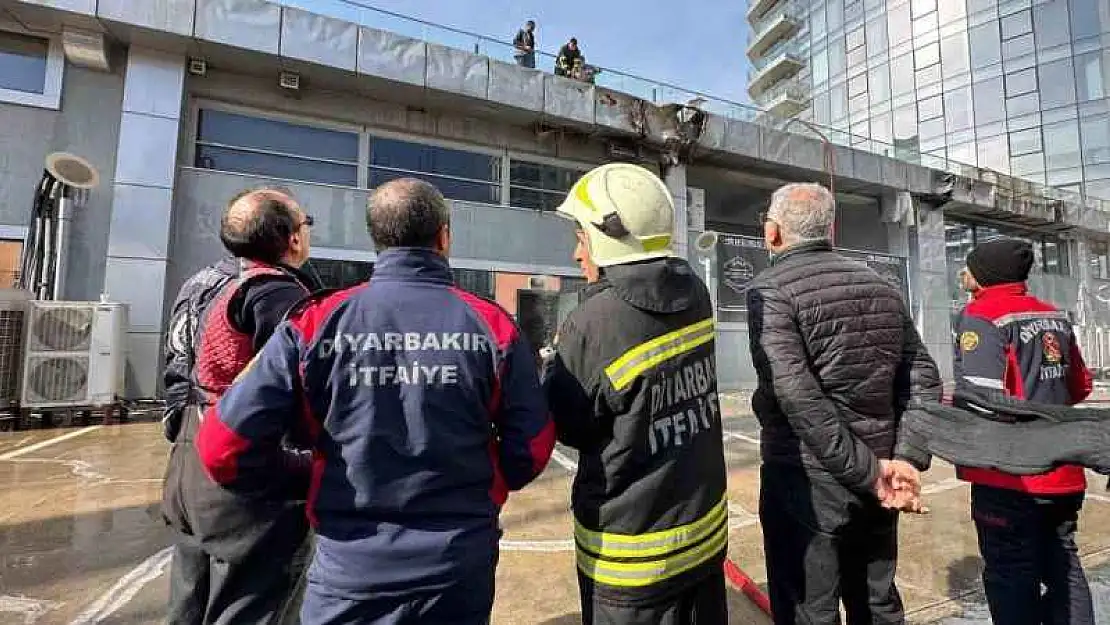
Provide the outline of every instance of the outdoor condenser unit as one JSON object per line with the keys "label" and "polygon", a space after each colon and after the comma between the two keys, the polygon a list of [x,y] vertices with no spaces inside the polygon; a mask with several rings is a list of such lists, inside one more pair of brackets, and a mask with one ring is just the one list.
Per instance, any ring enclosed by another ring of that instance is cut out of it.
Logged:
{"label": "outdoor condenser unit", "polygon": [[125,304],[91,302],[32,301],[28,309],[22,383],[21,404],[24,408],[63,408],[100,407],[113,404],[124,389],[125,357],[124,349],[128,310]]}

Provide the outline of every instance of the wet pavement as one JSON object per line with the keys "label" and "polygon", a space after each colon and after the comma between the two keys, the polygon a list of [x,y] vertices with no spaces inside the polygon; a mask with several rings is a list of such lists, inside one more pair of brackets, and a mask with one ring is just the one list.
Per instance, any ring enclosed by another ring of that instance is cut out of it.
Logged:
{"label": "wet pavement", "polygon": [[[157,517],[161,478],[168,449],[155,422],[0,434],[0,538],[0,625],[98,624],[145,625],[162,622],[167,595],[168,534]],[[505,530],[498,576],[498,591],[493,622],[499,625],[570,625],[579,622],[568,502],[575,462],[573,452],[560,448],[544,475],[529,488],[511,498],[502,518]],[[951,625],[977,625],[988,623],[978,590],[979,559],[968,515],[968,487],[954,479],[952,468],[940,466],[927,474],[925,490],[932,513],[924,517],[907,517],[901,525],[901,557],[898,579],[912,623],[941,622]],[[730,557],[759,584],[765,581],[760,529],[756,517],[758,485],[758,444],[755,420],[726,403],[726,447],[729,465]],[[1093,584],[1103,615],[1099,623],[1110,623],[1110,576],[1096,570],[1110,556],[1110,498],[1103,489],[1105,478],[1098,479],[1081,519],[1080,549],[1092,571]],[[732,623],[768,623],[738,591],[731,594]]]}

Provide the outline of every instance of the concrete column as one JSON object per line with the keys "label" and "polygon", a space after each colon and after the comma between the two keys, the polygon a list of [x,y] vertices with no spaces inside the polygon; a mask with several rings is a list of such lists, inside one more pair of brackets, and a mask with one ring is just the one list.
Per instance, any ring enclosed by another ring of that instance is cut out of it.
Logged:
{"label": "concrete column", "polygon": [[185,60],[183,56],[132,46],[128,53],[115,176],[113,182],[113,200],[104,285],[104,291],[109,300],[126,303],[130,306],[127,351],[127,396],[135,398],[153,397],[157,394],[160,376],[164,294],[174,185],[185,73]]}
{"label": "concrete column", "polygon": [[671,193],[674,201],[675,210],[674,215],[674,253],[680,257],[689,259],[688,250],[689,228],[687,210],[687,173],[685,164],[664,167],[664,181]]}

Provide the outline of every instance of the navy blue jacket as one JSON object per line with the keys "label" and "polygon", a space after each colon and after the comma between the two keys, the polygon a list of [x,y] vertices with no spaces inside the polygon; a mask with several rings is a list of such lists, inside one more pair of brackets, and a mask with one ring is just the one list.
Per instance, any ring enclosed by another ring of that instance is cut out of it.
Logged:
{"label": "navy blue jacket", "polygon": [[309,578],[339,596],[353,598],[447,587],[473,574],[488,574],[496,561],[499,511],[510,491],[524,487],[544,469],[554,445],[554,428],[539,389],[534,356],[510,315],[496,304],[455,288],[447,260],[428,250],[403,248],[382,252],[370,282],[316,299],[295,312],[276,332],[241,378],[206,416],[196,443],[202,463],[216,482],[245,493],[265,491],[297,471],[280,446],[286,433],[308,434],[314,453],[307,515],[317,534],[317,551]]}

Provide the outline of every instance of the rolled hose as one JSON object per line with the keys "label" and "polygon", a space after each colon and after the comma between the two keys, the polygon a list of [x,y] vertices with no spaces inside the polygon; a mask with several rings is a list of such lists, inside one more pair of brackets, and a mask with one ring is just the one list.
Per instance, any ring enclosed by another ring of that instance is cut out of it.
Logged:
{"label": "rolled hose", "polygon": [[747,598],[769,617],[773,616],[772,615],[770,602],[768,597],[750,577],[745,573],[731,559],[726,557],[723,564],[724,572],[726,579],[732,584],[741,590]]}

